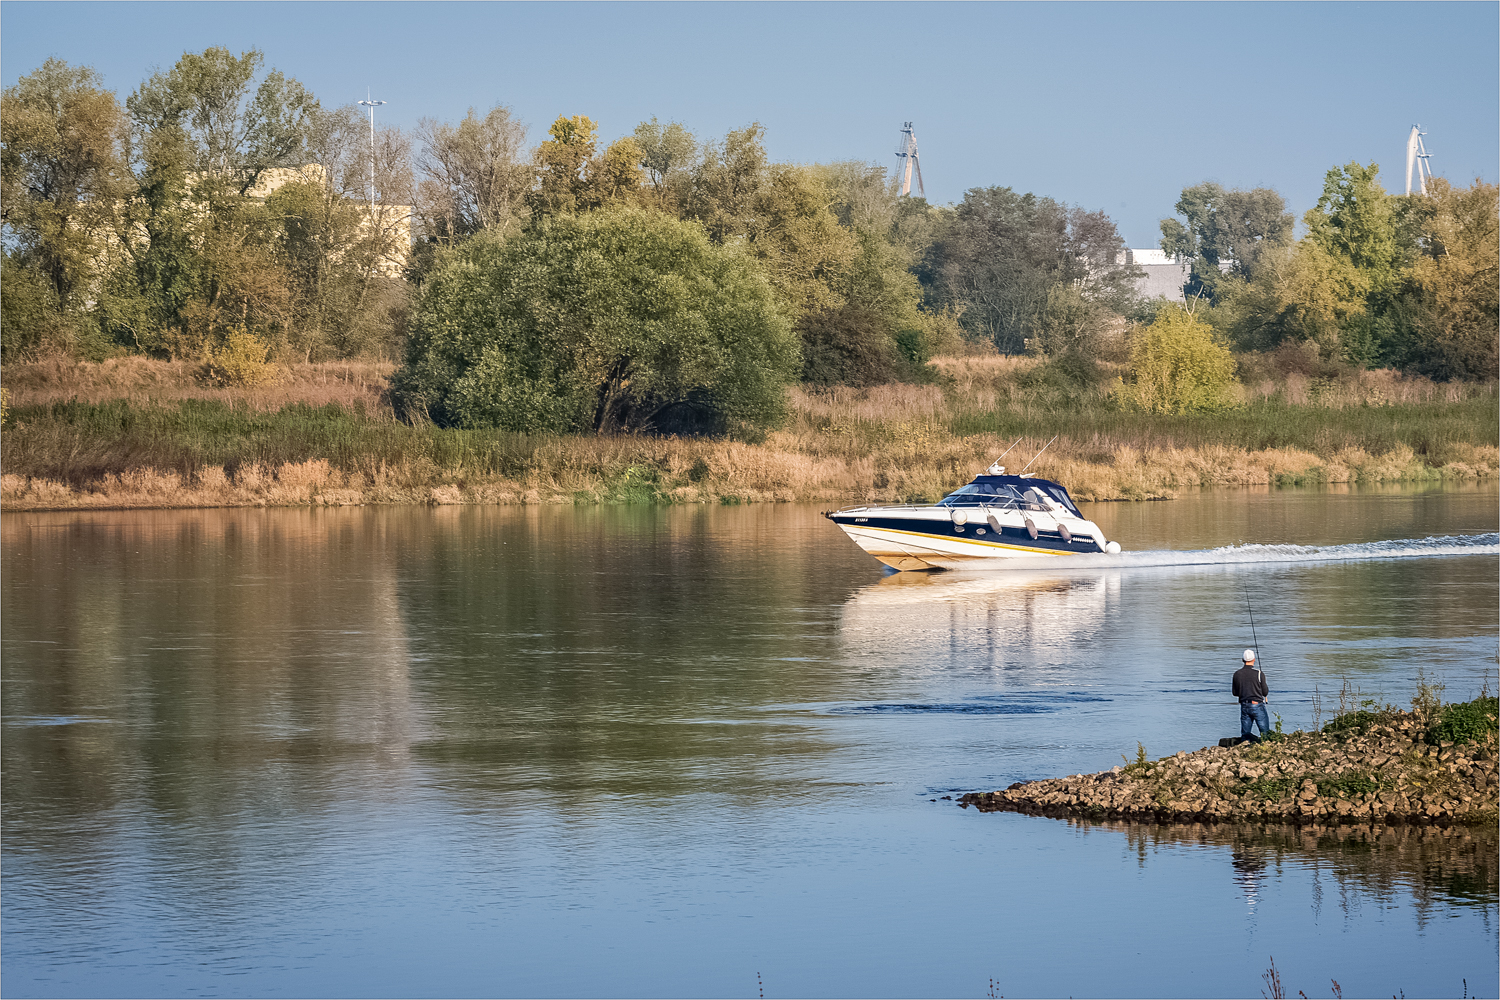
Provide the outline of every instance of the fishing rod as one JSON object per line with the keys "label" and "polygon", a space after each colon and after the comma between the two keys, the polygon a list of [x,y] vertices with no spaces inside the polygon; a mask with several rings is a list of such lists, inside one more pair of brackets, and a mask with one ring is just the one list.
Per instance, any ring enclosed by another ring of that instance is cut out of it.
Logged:
{"label": "fishing rod", "polygon": [[1260,664],[1263,660],[1260,651],[1253,618],[1253,612],[1248,591],[1248,585],[1243,584],[1249,618],[1252,630],[1252,636],[1256,658],[1256,665],[1258,670],[1261,670]]}

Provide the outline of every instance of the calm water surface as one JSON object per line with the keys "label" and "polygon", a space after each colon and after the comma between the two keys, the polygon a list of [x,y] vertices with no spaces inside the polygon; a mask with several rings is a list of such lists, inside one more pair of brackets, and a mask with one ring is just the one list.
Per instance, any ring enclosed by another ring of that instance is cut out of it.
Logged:
{"label": "calm water surface", "polygon": [[1228,679],[1249,639],[1248,591],[1276,711],[1290,730],[1312,724],[1314,691],[1333,703],[1345,678],[1366,697],[1405,703],[1419,665],[1465,699],[1494,674],[1497,643],[1497,490],[1215,492],[1152,504],[1093,505],[1089,513],[1131,552],[1110,567],[890,576],[810,507],[384,509],[7,514],[0,520],[3,681],[3,991],[8,995],[756,995],[759,972],[767,996],[984,996],[991,978],[1006,995],[1254,996],[1272,954],[1290,992],[1435,996],[1496,996],[1496,837],[1412,836],[1341,845],[1272,830],[1094,826],[961,810],[942,797],[1033,778],[1108,768],[1142,742],[1153,757],[1202,746],[1238,730]]}

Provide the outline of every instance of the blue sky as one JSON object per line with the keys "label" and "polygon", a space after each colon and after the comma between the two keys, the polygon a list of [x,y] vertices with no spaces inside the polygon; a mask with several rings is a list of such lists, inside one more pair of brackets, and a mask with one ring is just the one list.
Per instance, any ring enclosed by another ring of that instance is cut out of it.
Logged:
{"label": "blue sky", "polygon": [[1500,4],[766,3],[55,3],[6,0],[0,4],[0,77],[7,86],[51,56],[94,66],[123,98],[155,67],[168,68],[184,50],[261,48],[270,64],[308,84],[326,105],[373,96],[389,101],[379,120],[408,127],[423,115],[456,120],[470,106],[512,105],[538,140],[557,114],[589,114],[609,140],[651,116],[682,121],[702,139],[759,120],[775,160],[869,159],[893,168],[898,127],[914,121],[930,200],[957,201],[970,186],[1005,185],[1111,213],[1131,247],[1151,247],[1181,188],[1210,178],[1229,186],[1274,186],[1299,215],[1316,201],[1327,168],[1353,160],[1380,162],[1388,190],[1404,189],[1404,139],[1413,122],[1424,126],[1435,172],[1459,183],[1496,179],[1500,156]]}

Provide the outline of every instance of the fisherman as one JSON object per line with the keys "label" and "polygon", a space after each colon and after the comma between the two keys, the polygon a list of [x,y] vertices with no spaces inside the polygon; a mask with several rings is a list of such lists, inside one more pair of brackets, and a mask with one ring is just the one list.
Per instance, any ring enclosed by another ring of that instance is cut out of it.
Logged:
{"label": "fisherman", "polygon": [[1258,742],[1259,737],[1252,735],[1253,726],[1258,724],[1261,737],[1269,731],[1269,717],[1266,705],[1269,692],[1263,672],[1255,665],[1256,657],[1255,649],[1246,649],[1243,654],[1243,667],[1234,673],[1232,683],[1232,692],[1240,703],[1241,741]]}

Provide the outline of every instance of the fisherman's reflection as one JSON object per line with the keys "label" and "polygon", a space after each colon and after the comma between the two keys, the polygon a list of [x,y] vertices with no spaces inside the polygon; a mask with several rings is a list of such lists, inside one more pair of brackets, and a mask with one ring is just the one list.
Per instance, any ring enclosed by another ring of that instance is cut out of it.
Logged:
{"label": "fisherman's reflection", "polygon": [[1262,852],[1240,849],[1232,852],[1232,864],[1235,880],[1243,892],[1249,911],[1253,912],[1259,898],[1261,884],[1267,866]]}

